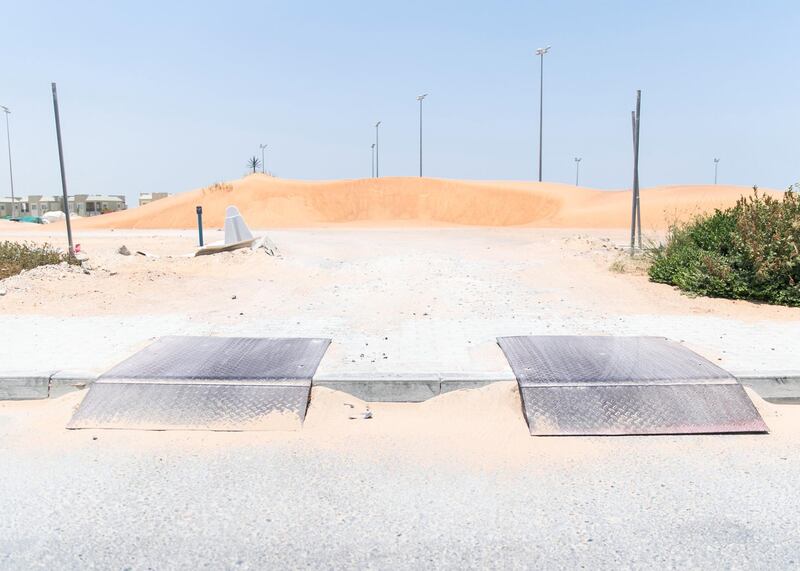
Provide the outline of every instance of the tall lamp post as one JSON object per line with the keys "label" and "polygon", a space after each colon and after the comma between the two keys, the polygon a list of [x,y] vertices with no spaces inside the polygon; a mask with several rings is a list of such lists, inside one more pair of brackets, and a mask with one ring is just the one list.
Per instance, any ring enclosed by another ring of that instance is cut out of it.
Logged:
{"label": "tall lamp post", "polygon": [[419,108],[419,176],[422,177],[423,176],[422,163],[423,134],[422,112],[423,102],[428,93],[417,96],[416,98],[420,105]]}
{"label": "tall lamp post", "polygon": [[375,177],[379,179],[379,127],[382,121],[377,121],[375,125]]}
{"label": "tall lamp post", "polygon": [[265,144],[260,144],[259,147],[261,151],[262,157],[262,174],[265,173],[265,150],[268,146]]}
{"label": "tall lamp post", "polygon": [[374,178],[375,176],[375,148],[376,146],[374,142],[371,146],[371,177]]}
{"label": "tall lamp post", "polygon": [[714,184],[717,185],[718,179],[718,165],[720,161],[720,159],[719,158],[715,158],[713,159],[714,165]]}
{"label": "tall lamp post", "polygon": [[539,167],[538,180],[542,182],[542,153],[543,131],[542,127],[543,119],[543,65],[544,55],[551,49],[551,45],[544,48],[540,48],[536,50],[536,55],[540,56],[540,103],[539,138]]}
{"label": "tall lamp post", "polygon": [[8,107],[0,105],[0,109],[2,109],[5,114],[6,119],[7,135],[8,156],[9,166],[10,185],[11,195],[11,218],[15,217],[15,212],[16,206],[14,190],[11,146],[10,139],[9,118],[10,110]]}
{"label": "tall lamp post", "polygon": [[580,163],[582,159],[581,157],[575,157],[574,159],[576,166],[576,180],[575,185],[579,187],[579,169]]}

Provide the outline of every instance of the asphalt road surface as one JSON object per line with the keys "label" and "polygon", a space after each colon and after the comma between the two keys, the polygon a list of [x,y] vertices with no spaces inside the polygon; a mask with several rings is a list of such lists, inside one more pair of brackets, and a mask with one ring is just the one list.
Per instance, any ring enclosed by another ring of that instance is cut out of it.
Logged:
{"label": "asphalt road surface", "polygon": [[[492,419],[462,439],[454,432],[409,436],[388,430],[321,438],[318,428],[299,434],[103,431],[67,431],[62,428],[78,397],[68,396],[56,400],[0,405],[0,569],[85,569],[468,568],[792,568],[800,566],[800,433],[797,422],[800,407],[776,406],[761,410],[772,429],[771,435],[575,438],[509,438],[509,451],[492,438],[480,441]],[[381,426],[380,407],[374,423],[348,426]]]}

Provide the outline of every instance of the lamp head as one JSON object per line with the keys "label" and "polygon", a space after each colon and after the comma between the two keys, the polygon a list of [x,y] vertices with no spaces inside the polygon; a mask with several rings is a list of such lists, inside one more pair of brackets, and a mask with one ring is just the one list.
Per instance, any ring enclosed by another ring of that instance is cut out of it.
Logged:
{"label": "lamp head", "polygon": [[419,95],[415,98],[419,101],[421,101],[429,94],[426,93],[426,94]]}
{"label": "lamp head", "polygon": [[551,48],[551,46],[545,46],[547,47],[537,49],[536,51],[536,55],[542,56],[547,53],[548,53]]}

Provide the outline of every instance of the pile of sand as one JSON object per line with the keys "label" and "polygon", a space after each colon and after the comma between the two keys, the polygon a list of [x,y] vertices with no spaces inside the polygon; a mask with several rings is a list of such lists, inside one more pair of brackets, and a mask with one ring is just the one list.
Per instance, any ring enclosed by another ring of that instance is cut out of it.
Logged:
{"label": "pile of sand", "polygon": [[[76,221],[76,228],[192,228],[196,226],[196,206],[203,205],[205,227],[223,226],[225,207],[236,204],[250,226],[255,228],[304,227],[340,224],[381,226],[394,225],[442,226],[450,225],[619,228],[630,226],[630,191],[602,191],[555,183],[468,181],[407,177],[314,182],[278,179],[257,173],[238,180],[172,196],[138,208]],[[643,188],[641,196],[643,226],[647,229],[663,229],[676,219],[685,219],[698,213],[732,205],[742,195],[753,191],[746,187],[715,185]]]}

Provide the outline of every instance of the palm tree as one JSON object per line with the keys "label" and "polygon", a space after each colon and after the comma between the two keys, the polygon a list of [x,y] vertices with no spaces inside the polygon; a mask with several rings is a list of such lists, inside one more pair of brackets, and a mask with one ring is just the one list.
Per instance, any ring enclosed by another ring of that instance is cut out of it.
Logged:
{"label": "palm tree", "polygon": [[256,173],[258,168],[260,168],[261,164],[261,161],[255,156],[254,156],[249,159],[247,164],[248,168],[252,169],[252,173]]}

